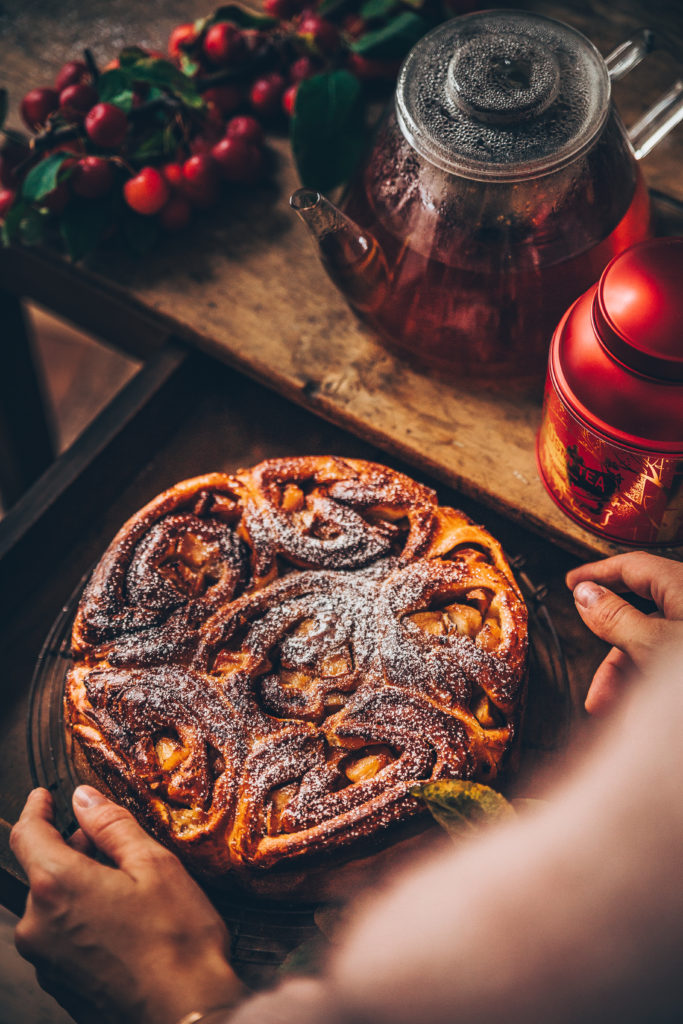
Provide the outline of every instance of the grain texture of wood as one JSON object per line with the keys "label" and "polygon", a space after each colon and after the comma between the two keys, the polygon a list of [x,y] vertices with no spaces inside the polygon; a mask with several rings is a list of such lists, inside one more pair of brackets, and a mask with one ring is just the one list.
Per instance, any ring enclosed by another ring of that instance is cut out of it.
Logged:
{"label": "grain texture of wood", "polygon": [[[497,387],[447,381],[415,369],[383,348],[366,328],[360,325],[324,274],[305,231],[288,209],[288,194],[298,184],[285,139],[275,142],[279,164],[275,183],[240,193],[239,189],[184,234],[169,240],[144,261],[117,251],[96,256],[87,266],[71,267],[54,253],[1,254],[0,271],[12,277],[15,288],[30,293],[45,291],[44,282],[59,274],[61,294],[52,296],[56,306],[68,304],[74,317],[80,302],[91,325],[114,339],[104,311],[117,307],[164,330],[171,331],[309,409],[541,533],[575,553],[591,556],[615,552],[616,546],[590,534],[564,516],[547,495],[536,473],[534,442],[541,414],[541,384]],[[1,76],[16,102],[28,83],[42,84],[84,45],[92,44],[99,59],[106,59],[125,41],[161,47],[171,27],[211,6],[194,2],[137,5],[121,0],[84,4],[77,17],[41,0],[20,4],[13,0],[2,8]],[[568,21],[589,35],[605,55],[645,19],[646,12],[631,3],[617,13],[598,3],[569,4],[531,3],[532,8]],[[617,102],[628,124],[671,83],[676,69],[674,57],[663,53],[652,57],[614,89]],[[679,170],[683,147],[683,131],[667,138],[642,164],[649,184],[683,199]],[[670,5],[654,3],[647,11],[666,28]]]}

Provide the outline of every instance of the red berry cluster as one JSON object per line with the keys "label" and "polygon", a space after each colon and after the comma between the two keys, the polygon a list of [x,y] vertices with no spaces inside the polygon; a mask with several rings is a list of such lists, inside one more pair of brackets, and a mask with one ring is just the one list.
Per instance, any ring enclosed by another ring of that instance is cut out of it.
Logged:
{"label": "red berry cluster", "polygon": [[[151,100],[149,82],[128,75],[129,101],[123,102],[100,88],[100,75],[88,51],[85,60],[71,60],[62,67],[52,87],[33,88],[24,96],[20,107],[23,120],[34,136],[29,148],[14,132],[7,136],[0,153],[0,221],[7,216],[21,191],[23,178],[46,157],[64,152],[51,193],[38,192],[37,208],[60,216],[75,198],[80,202],[120,196],[136,214],[156,218],[166,230],[176,231],[190,222],[194,211],[208,208],[219,200],[222,185],[250,184],[262,178],[267,166],[263,128],[293,115],[300,83],[321,72],[344,68],[361,78],[393,77],[397,65],[370,60],[352,51],[352,42],[368,30],[359,13],[333,15],[334,21],[320,15],[308,0],[263,0],[264,18],[237,9],[233,22],[225,18],[225,8],[203,21],[178,25],[170,35],[167,54],[137,50],[145,61],[163,61],[170,74],[168,88],[156,88]],[[145,132],[159,131],[159,111],[166,112],[171,148],[164,139],[164,153],[143,159]],[[172,74],[194,90],[195,102],[183,105],[183,88],[172,89]],[[124,54],[103,69],[125,75]],[[146,107],[154,107],[154,116],[145,121]],[[34,201],[24,193],[21,203]]]}

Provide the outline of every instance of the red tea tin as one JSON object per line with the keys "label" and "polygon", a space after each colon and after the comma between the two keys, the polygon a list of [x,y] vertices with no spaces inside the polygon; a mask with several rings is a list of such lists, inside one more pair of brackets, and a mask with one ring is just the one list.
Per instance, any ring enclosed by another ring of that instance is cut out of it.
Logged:
{"label": "red tea tin", "polygon": [[640,243],[610,261],[599,281],[570,307],[555,331],[551,344],[542,421],[537,441],[537,457],[540,475],[551,497],[569,515],[587,529],[624,544],[643,546],[674,545],[683,542],[683,238],[666,238]]}

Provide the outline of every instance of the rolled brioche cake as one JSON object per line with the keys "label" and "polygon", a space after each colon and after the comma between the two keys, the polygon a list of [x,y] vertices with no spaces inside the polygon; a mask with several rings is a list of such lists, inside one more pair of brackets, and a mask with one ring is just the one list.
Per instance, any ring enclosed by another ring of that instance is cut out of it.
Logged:
{"label": "rolled brioche cake", "polygon": [[257,893],[318,896],[335,888],[326,884],[345,863],[391,846],[424,811],[424,804],[409,792],[417,783],[440,779],[495,780],[518,735],[526,685],[527,609],[499,542],[457,510],[439,505],[435,493],[404,475],[374,463],[334,457],[272,459],[233,475],[215,473],[181,482],[153,499],[121,528],[94,571],[80,603],[73,628],[71,665],[65,691],[65,727],[77,773],[125,805],[153,835],[176,852],[192,870],[215,879],[232,878]]}

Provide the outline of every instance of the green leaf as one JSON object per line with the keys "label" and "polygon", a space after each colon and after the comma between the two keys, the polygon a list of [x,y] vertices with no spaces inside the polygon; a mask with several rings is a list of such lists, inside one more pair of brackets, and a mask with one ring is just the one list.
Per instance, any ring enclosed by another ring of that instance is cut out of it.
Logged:
{"label": "green leaf", "polygon": [[129,154],[131,162],[135,164],[139,163],[143,164],[165,156],[171,151],[165,129],[160,129],[142,139],[135,149]]}
{"label": "green leaf", "polygon": [[367,0],[362,6],[359,13],[362,18],[367,21],[385,18],[395,10],[400,5],[400,0]]}
{"label": "green leaf", "polygon": [[147,52],[138,46],[127,46],[119,53],[119,69],[124,70],[132,66],[140,60],[147,58]]}
{"label": "green leaf", "polygon": [[2,88],[0,91],[0,129],[3,126],[7,115],[8,105],[8,94],[6,89]]}
{"label": "green leaf", "polygon": [[171,62],[153,57],[143,57],[125,66],[134,82],[145,82],[171,92],[181,99],[187,106],[198,109],[203,107],[204,102],[196,87],[195,83]]}
{"label": "green leaf", "polygon": [[98,93],[100,101],[110,103],[120,108],[127,113],[132,109],[133,101],[133,89],[130,75],[119,69],[113,69],[102,74],[99,78],[97,84]]}
{"label": "green leaf", "polygon": [[47,215],[32,207],[28,207],[20,222],[19,228],[20,240],[24,245],[31,246],[39,244],[44,238],[47,221]]}
{"label": "green leaf", "polygon": [[159,223],[156,217],[140,215],[129,209],[125,209],[123,220],[123,233],[127,243],[136,254],[141,255],[150,251],[156,243],[160,232]]}
{"label": "green leaf", "polygon": [[28,203],[22,200],[16,200],[6,215],[2,228],[2,244],[6,246],[15,243],[19,243],[29,246],[38,244],[43,240],[47,224],[47,216]]}
{"label": "green leaf", "polygon": [[23,183],[22,190],[23,198],[30,201],[38,201],[53,191],[57,185],[60,168],[69,155],[64,152],[57,152],[43,159],[30,170]]}
{"label": "green leaf", "polygon": [[2,241],[4,246],[8,246],[21,240],[20,229],[22,220],[30,208],[28,204],[20,199],[15,199],[14,203],[6,215],[2,227]]}
{"label": "green leaf", "polygon": [[79,260],[94,250],[99,243],[106,229],[111,224],[111,204],[105,201],[99,202],[90,201],[82,202],[72,201],[65,209],[60,216],[60,232],[68,253],[73,261]]}
{"label": "green leaf", "polygon": [[235,4],[220,6],[207,21],[207,25],[222,22],[229,22],[240,27],[249,28],[263,28],[274,27],[279,24],[278,19],[252,11]]}
{"label": "green leaf", "polygon": [[487,823],[501,820],[514,816],[515,812],[511,804],[499,793],[485,785],[468,781],[456,780],[440,780],[435,782],[417,785],[410,790],[411,794],[423,800],[437,822],[452,836],[460,836],[465,832],[472,831]]}
{"label": "green leaf", "polygon": [[365,137],[364,107],[360,82],[346,69],[315,76],[300,83],[297,94],[294,115],[291,122],[291,142],[301,181],[306,186],[325,191],[347,180],[353,172],[364,147]]}
{"label": "green leaf", "polygon": [[426,19],[411,11],[404,11],[393,18],[384,26],[368,32],[351,44],[351,51],[372,59],[385,60],[396,60],[402,58],[428,30],[430,26]]}
{"label": "green leaf", "polygon": [[115,68],[104,72],[100,75],[96,83],[99,99],[103,102],[111,102],[112,98],[130,87],[130,76],[123,70],[119,68]]}
{"label": "green leaf", "polygon": [[192,59],[186,54],[181,54],[180,62],[182,73],[188,77],[194,77],[201,67],[198,61]]}

